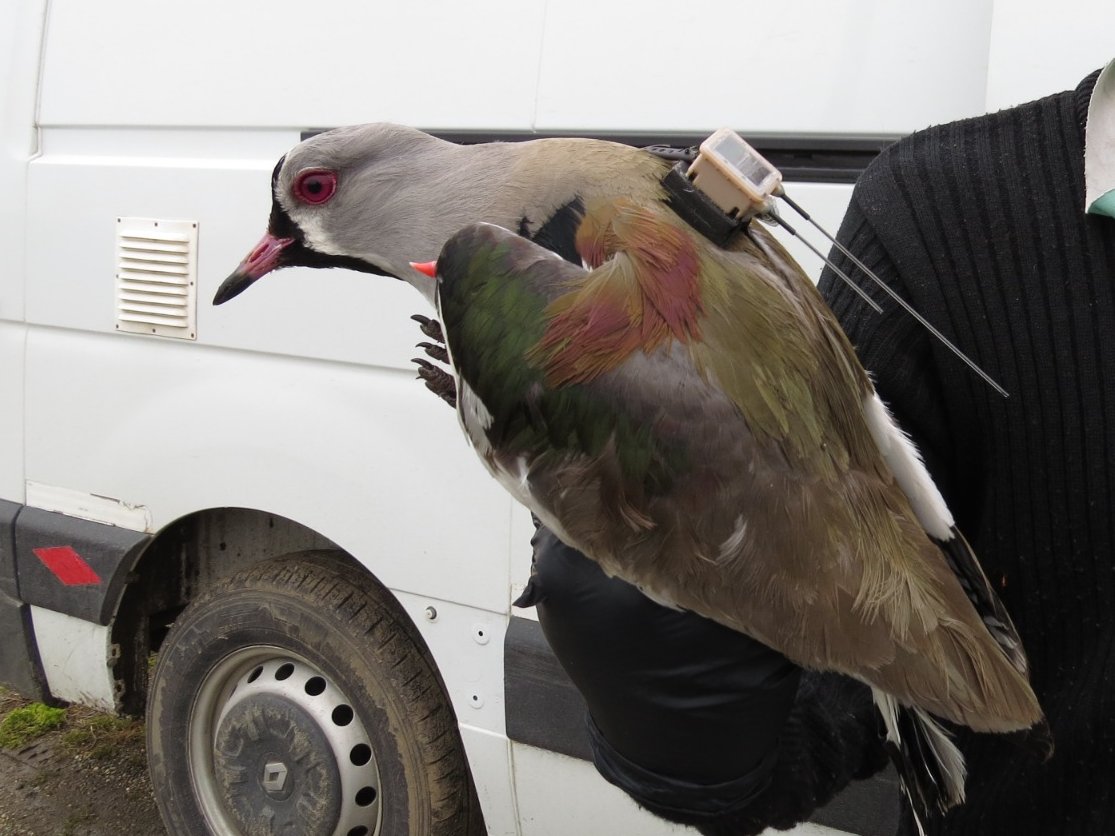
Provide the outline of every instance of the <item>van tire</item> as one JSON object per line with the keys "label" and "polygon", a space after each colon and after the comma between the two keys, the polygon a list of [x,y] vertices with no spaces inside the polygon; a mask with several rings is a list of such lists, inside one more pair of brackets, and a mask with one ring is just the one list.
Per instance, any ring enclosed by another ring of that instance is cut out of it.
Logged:
{"label": "van tire", "polygon": [[304,552],[253,566],[217,583],[191,603],[178,617],[159,651],[147,708],[148,761],[156,800],[168,832],[174,836],[203,836],[286,832],[380,836],[481,836],[485,831],[454,714],[429,654],[411,622],[391,594],[339,552]]}

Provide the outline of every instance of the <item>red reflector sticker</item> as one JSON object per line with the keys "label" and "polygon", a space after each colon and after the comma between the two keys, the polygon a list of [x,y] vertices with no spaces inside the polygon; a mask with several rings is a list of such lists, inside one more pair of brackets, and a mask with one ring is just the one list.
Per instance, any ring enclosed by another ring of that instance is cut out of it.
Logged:
{"label": "red reflector sticker", "polygon": [[44,565],[64,584],[68,586],[87,585],[95,585],[101,583],[101,578],[93,569],[72,547],[66,546],[56,547],[37,548],[32,551]]}

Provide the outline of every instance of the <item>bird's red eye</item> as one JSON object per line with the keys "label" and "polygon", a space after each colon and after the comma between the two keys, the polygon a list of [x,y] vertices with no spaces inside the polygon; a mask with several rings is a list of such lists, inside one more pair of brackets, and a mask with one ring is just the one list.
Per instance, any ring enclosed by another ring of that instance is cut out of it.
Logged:
{"label": "bird's red eye", "polygon": [[295,182],[293,190],[295,197],[305,203],[314,205],[321,204],[329,200],[335,194],[337,183],[337,176],[333,171],[322,169],[312,169],[300,173]]}

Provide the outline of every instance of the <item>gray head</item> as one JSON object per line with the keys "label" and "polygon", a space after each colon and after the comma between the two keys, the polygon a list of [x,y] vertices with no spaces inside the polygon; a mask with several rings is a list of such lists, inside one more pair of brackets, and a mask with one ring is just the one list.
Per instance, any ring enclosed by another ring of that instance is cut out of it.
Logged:
{"label": "gray head", "polygon": [[587,140],[544,140],[522,143],[493,143],[459,146],[410,128],[382,122],[332,130],[299,143],[276,166],[272,180],[272,209],[267,233],[216,293],[214,304],[227,302],[269,271],[288,266],[342,267],[404,279],[432,300],[433,281],[409,267],[410,262],[433,260],[449,236],[470,223],[484,221],[529,234],[571,202],[599,193],[632,194],[634,174],[646,174],[657,189],[660,161],[625,146]]}
{"label": "gray head", "polygon": [[[396,245],[408,225],[421,222],[405,199],[416,172],[415,158],[437,164],[439,158],[450,156],[459,148],[413,129],[382,123],[340,128],[315,136],[297,145],[278,162],[272,176],[272,207],[266,234],[218,290],[213,304],[221,304],[237,295],[268,272],[287,266],[341,267],[412,280],[408,261],[422,256],[426,249],[411,256]],[[422,185],[429,174],[422,175],[417,190],[426,192]]]}

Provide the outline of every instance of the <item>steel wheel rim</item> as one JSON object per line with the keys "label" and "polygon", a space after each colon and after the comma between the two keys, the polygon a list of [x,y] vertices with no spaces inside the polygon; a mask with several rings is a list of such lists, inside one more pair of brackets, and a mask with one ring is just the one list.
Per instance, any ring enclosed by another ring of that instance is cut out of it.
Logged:
{"label": "steel wheel rim", "polygon": [[[239,649],[221,659],[210,669],[199,687],[188,718],[187,755],[192,787],[210,831],[218,836],[240,836],[241,832],[230,813],[216,775],[214,750],[219,724],[232,708],[260,693],[287,699],[312,716],[325,737],[340,774],[341,792],[340,807],[332,836],[380,836],[382,816],[381,784],[374,750],[363,721],[341,688],[326,674],[300,654],[274,646],[256,646]],[[333,719],[336,707],[348,707],[350,719],[340,724]],[[311,680],[318,680],[308,689]]]}

